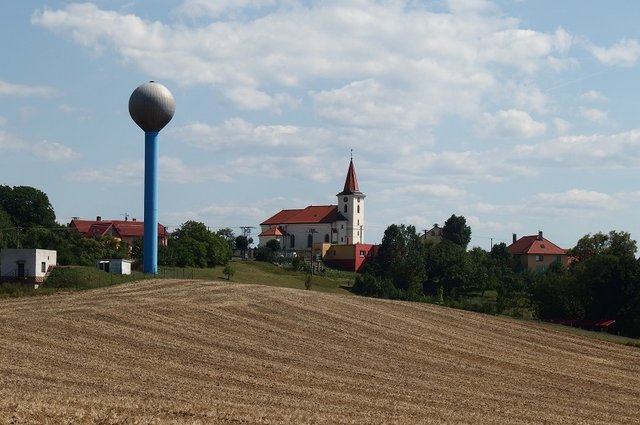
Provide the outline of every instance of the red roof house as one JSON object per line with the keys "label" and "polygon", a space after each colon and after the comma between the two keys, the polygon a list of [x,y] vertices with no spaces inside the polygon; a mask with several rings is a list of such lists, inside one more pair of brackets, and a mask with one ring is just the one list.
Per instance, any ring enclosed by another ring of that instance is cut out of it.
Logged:
{"label": "red roof house", "polygon": [[[94,220],[86,220],[75,218],[69,223],[70,227],[87,237],[111,236],[123,241],[132,246],[134,240],[143,238],[144,233],[144,222],[135,220],[104,220],[99,216]],[[158,224],[158,242],[164,246],[167,245],[169,235],[165,226]]]}
{"label": "red roof house", "polygon": [[508,246],[508,250],[513,256],[515,261],[524,268],[536,271],[545,271],[549,266],[555,262],[559,262],[566,267],[569,263],[569,256],[566,249],[560,248],[552,242],[544,238],[542,230],[536,235],[525,236],[518,239],[514,233],[513,238],[513,243]]}

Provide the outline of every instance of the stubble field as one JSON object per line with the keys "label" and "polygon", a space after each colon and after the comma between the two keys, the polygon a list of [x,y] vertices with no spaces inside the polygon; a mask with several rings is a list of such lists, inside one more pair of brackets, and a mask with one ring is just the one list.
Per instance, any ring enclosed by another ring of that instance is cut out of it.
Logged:
{"label": "stubble field", "polygon": [[335,424],[640,424],[640,349],[598,341],[526,323],[430,305],[379,300],[254,285],[184,280],[158,280],[133,283],[99,290],[0,301],[0,423]]}

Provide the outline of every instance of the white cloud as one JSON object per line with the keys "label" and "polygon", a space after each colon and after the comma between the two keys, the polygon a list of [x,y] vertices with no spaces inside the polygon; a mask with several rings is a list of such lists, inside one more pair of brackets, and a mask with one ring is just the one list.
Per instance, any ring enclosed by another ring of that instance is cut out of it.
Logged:
{"label": "white cloud", "polygon": [[640,43],[636,40],[631,40],[623,39],[608,48],[604,48],[595,46],[590,46],[590,51],[596,58],[598,60],[606,65],[627,67],[635,65],[640,57]]}
{"label": "white cloud", "polygon": [[609,119],[607,112],[599,109],[593,108],[580,108],[579,112],[581,116],[588,120],[597,124],[601,124],[602,125],[607,123]]}
{"label": "white cloud", "polygon": [[604,210],[614,210],[621,207],[621,203],[617,201],[614,197],[605,193],[580,189],[571,189],[565,192],[547,193],[539,193],[533,198],[547,207],[580,210],[591,210],[595,209]]}
{"label": "white cloud", "polygon": [[581,94],[580,98],[587,101],[596,102],[604,102],[608,101],[608,98],[597,90],[590,90]]}
{"label": "white cloud", "polygon": [[14,151],[23,149],[26,145],[25,143],[13,135],[5,131],[0,130],[0,151],[5,150],[10,150]]}
{"label": "white cloud", "polygon": [[54,91],[52,88],[44,86],[37,86],[14,84],[3,81],[0,80],[0,96],[48,96],[54,93]]}
{"label": "white cloud", "polygon": [[257,10],[277,5],[283,3],[282,1],[272,0],[218,0],[214,1],[208,0],[185,0],[176,10],[181,14],[190,17],[210,17],[217,18],[225,15],[233,17],[241,16],[245,10]]}
{"label": "white cloud", "polygon": [[[251,0],[212,2],[193,0],[184,3],[177,12],[183,16],[215,16],[218,20],[202,25],[180,21],[174,24],[147,21],[135,15],[100,9],[92,3],[70,4],[58,10],[44,9],[32,14],[33,24],[64,34],[97,52],[111,50],[126,64],[143,72],[184,85],[208,84],[220,90],[236,108],[277,112],[282,109],[296,107],[303,102],[292,90],[308,95],[315,101],[319,116],[335,124],[368,127],[388,125],[408,129],[433,124],[448,114],[468,116],[477,114],[485,96],[497,89],[498,66],[505,65],[514,70],[529,73],[556,67],[572,44],[571,37],[562,29],[549,33],[519,29],[517,20],[488,14],[493,8],[490,2],[479,0],[457,0],[449,3],[450,12],[432,13],[421,7],[409,7],[403,2],[356,1],[352,2],[276,2],[268,0]],[[544,109],[547,101],[539,89],[529,84],[516,101],[520,110],[526,102],[534,113]]]}
{"label": "white cloud", "polygon": [[79,157],[79,154],[75,152],[70,148],[57,142],[51,142],[44,140],[31,147],[34,155],[50,161],[66,161],[75,159]]}
{"label": "white cloud", "polygon": [[563,119],[557,117],[553,119],[553,123],[555,127],[557,132],[562,135],[566,134],[566,133],[571,129],[572,125],[571,123]]}
{"label": "white cloud", "polygon": [[308,148],[309,138],[315,139],[319,136],[312,130],[288,125],[255,125],[241,118],[231,118],[225,120],[220,126],[214,126],[200,122],[194,122],[182,127],[169,130],[174,137],[187,143],[201,148],[213,150],[235,148],[242,146],[269,146],[274,147],[281,146],[291,148]]}
{"label": "white cloud", "polygon": [[433,183],[429,184],[421,183],[415,184],[405,184],[398,188],[390,189],[382,191],[379,195],[384,199],[388,199],[397,198],[398,195],[418,195],[421,197],[425,196],[432,201],[439,200],[460,200],[465,198],[467,194],[464,190],[456,188],[450,185],[439,183]]}
{"label": "white cloud", "polygon": [[565,136],[534,144],[516,146],[511,154],[512,159],[527,165],[534,163],[539,165],[584,168],[634,168],[640,166],[640,130],[632,130],[632,131],[608,135],[597,134],[586,136]]}
{"label": "white cloud", "polygon": [[526,111],[511,109],[509,110],[502,110],[492,115],[488,113],[484,115],[482,122],[481,120],[479,131],[483,134],[508,138],[529,138],[541,136],[546,132],[546,124],[541,122],[536,122]]}
{"label": "white cloud", "polygon": [[[191,164],[187,165],[180,159],[167,156],[159,156],[159,178],[161,182],[181,184],[195,184],[209,182],[230,182],[232,178],[228,175],[223,167],[207,166],[200,166]],[[72,181],[114,183],[142,184],[144,177],[144,160],[125,160],[103,169],[87,169],[71,174],[68,178]]]}

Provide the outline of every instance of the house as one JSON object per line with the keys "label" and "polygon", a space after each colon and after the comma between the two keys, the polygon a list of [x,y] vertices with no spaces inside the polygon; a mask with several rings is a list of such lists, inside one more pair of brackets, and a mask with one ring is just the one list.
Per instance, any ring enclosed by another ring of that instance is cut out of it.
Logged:
{"label": "house", "polygon": [[546,270],[551,264],[558,262],[566,267],[569,265],[569,256],[566,249],[561,248],[544,238],[542,230],[536,235],[525,236],[517,240],[517,235],[513,233],[513,243],[507,247],[508,251],[512,254],[517,265],[530,270],[542,272]]}
{"label": "house", "polygon": [[425,230],[423,235],[422,236],[422,240],[427,241],[440,242],[443,238],[443,228],[439,227],[438,223],[434,224],[432,228],[428,230]]}
{"label": "house", "polygon": [[0,281],[5,282],[19,282],[32,285],[36,288],[45,281],[53,267],[57,265],[57,251],[53,250],[35,249],[2,249],[0,252]]}
{"label": "house", "polygon": [[312,205],[299,209],[284,209],[260,223],[259,246],[264,246],[271,240],[278,240],[284,251],[308,251],[313,258],[321,258],[328,265],[353,271],[359,271],[366,261],[375,254],[377,245],[364,244],[364,220],[365,194],[360,191],[352,158],[349,165],[343,190],[337,194],[337,205]]}
{"label": "house", "polygon": [[354,244],[350,245],[331,245],[326,251],[323,256],[324,263],[330,267],[338,269],[360,272],[365,265],[376,255],[379,245],[367,244]]}
{"label": "house", "polygon": [[96,261],[96,267],[101,270],[110,273],[125,275],[131,275],[133,260],[121,259],[102,259]]}
{"label": "house", "polygon": [[353,160],[351,160],[349,166],[343,190],[336,195],[338,199],[337,205],[308,206],[301,209],[284,209],[260,223],[259,246],[265,246],[269,240],[276,239],[281,242],[281,247],[286,250],[300,250],[311,249],[315,243],[325,243],[341,245],[362,244],[364,240],[364,200],[366,196],[359,189]]}
{"label": "house", "polygon": [[[101,216],[97,216],[95,220],[85,220],[74,217],[69,224],[70,227],[87,237],[111,236],[126,243],[131,247],[136,239],[142,239],[144,234],[144,222],[125,218],[125,220],[103,220]],[[158,241],[159,245],[166,246],[168,242],[169,233],[164,225],[158,223]]]}

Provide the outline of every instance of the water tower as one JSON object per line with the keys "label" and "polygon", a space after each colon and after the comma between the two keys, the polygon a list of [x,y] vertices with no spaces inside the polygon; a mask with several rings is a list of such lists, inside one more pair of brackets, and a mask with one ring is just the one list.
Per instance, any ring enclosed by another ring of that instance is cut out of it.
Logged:
{"label": "water tower", "polygon": [[145,166],[144,189],[144,205],[143,268],[144,273],[157,274],[158,230],[158,136],[161,129],[165,127],[173,117],[175,110],[175,101],[170,91],[161,84],[151,81],[137,87],[131,95],[129,101],[129,112],[132,119],[145,133]]}

